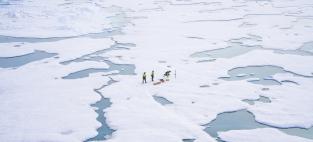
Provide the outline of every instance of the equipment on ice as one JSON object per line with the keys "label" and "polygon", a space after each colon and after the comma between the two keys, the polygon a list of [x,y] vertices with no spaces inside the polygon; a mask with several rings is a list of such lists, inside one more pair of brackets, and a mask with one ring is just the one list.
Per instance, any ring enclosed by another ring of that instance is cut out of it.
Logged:
{"label": "equipment on ice", "polygon": [[169,78],[170,74],[171,71],[166,71],[164,75],[165,77]]}

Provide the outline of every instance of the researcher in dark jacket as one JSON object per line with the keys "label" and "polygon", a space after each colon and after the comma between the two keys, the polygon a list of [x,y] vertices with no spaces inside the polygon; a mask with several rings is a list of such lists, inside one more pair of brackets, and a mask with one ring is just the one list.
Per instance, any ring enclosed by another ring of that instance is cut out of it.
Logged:
{"label": "researcher in dark jacket", "polygon": [[154,80],[154,69],[151,73],[151,79],[153,83]]}
{"label": "researcher in dark jacket", "polygon": [[147,83],[146,78],[146,72],[143,73],[143,78],[142,76],[143,80],[142,83],[145,84],[143,83]]}

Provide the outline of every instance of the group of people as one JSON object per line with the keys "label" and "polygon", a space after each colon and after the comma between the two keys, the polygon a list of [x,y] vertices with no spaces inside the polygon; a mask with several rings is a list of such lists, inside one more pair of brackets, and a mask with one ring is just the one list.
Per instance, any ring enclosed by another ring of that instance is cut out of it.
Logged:
{"label": "group of people", "polygon": [[[146,72],[143,73],[143,78],[142,83],[144,83],[142,84],[147,83],[146,77],[146,75],[147,77]],[[154,71],[152,71],[150,76],[151,78],[152,83],[154,80]]]}
{"label": "group of people", "polygon": [[[147,83],[147,76],[146,72],[144,72],[142,78],[142,82],[143,84]],[[155,76],[154,71],[153,69],[150,75],[152,83],[153,81],[154,83],[154,78]],[[170,74],[171,71],[167,71],[164,73],[164,77],[169,78]]]}

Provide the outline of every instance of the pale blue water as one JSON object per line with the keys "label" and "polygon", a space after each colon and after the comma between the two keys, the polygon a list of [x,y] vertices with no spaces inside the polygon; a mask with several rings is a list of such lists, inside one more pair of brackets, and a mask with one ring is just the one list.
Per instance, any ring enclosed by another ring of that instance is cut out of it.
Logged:
{"label": "pale blue water", "polygon": [[232,130],[245,130],[249,129],[262,128],[267,127],[263,125],[258,123],[254,120],[254,116],[249,112],[245,110],[241,110],[239,111],[231,112],[227,112],[219,114],[216,119],[212,121],[208,124],[204,125],[206,127],[204,130],[213,137],[217,138],[218,136],[217,132],[227,131]]}
{"label": "pale blue water", "polygon": [[213,62],[217,59],[209,59],[207,60],[200,60],[196,62],[198,63],[211,62]]}
{"label": "pale blue water", "polygon": [[265,79],[257,80],[259,79],[255,80],[249,80],[247,81],[255,84],[264,85],[282,85],[282,83],[274,79]]}
{"label": "pale blue water", "polygon": [[302,45],[298,50],[300,50],[308,52],[313,53],[313,41],[309,42],[307,42]]}
{"label": "pale blue water", "polygon": [[120,43],[116,41],[110,48],[103,49],[89,54],[87,54],[75,59],[61,62],[61,64],[66,65],[76,62],[92,61],[103,62],[110,66],[108,67],[110,68],[90,68],[78,71],[71,73],[66,76],[63,77],[63,79],[75,79],[87,77],[91,74],[96,73],[102,72],[105,73],[113,71],[119,71],[116,73],[111,73],[107,75],[135,75],[135,65],[131,64],[116,64],[110,61],[105,57],[105,53],[115,50],[127,50],[131,48],[131,47],[135,47],[136,45],[132,43]]}
{"label": "pale blue water", "polygon": [[112,103],[111,103],[109,98],[105,98],[99,90],[103,89],[105,87],[117,82],[112,79],[111,78],[107,85],[104,85],[99,88],[94,90],[96,93],[100,95],[101,99],[95,103],[93,104],[91,104],[91,106],[96,108],[95,112],[98,114],[97,119],[101,124],[101,125],[97,130],[98,134],[95,136],[86,140],[85,141],[85,142],[92,141],[97,141],[106,140],[108,135],[109,136],[113,134],[112,133],[116,130],[111,129],[106,122],[106,119],[104,110],[109,107],[110,107]]}
{"label": "pale blue water", "polygon": [[289,83],[298,85],[300,84],[294,81],[288,80],[283,80],[280,82],[285,83]]}
{"label": "pale blue water", "polygon": [[282,128],[278,129],[285,133],[291,135],[297,136],[309,139],[313,139],[313,127],[309,128],[311,129],[297,128],[286,128],[284,129]]}
{"label": "pale blue water", "polygon": [[313,56],[313,53],[306,51],[297,49],[295,50],[274,50],[274,53],[283,54],[295,55],[306,56]]}
{"label": "pale blue water", "polygon": [[230,46],[229,47],[216,49],[203,51],[199,52],[197,52],[191,55],[191,57],[195,57],[200,58],[208,57],[213,59],[220,58],[232,58],[249,52],[256,49],[261,48],[258,46],[246,46],[239,44],[234,44]]}
{"label": "pale blue water", "polygon": [[95,61],[102,62],[108,59],[107,58],[102,56],[106,54],[105,53],[115,50],[128,50],[132,47],[135,47],[136,45],[137,44],[129,43],[122,43],[116,42],[108,48],[102,49],[89,54],[87,54],[75,59],[61,62],[61,64],[66,65],[67,65],[74,62],[78,62],[91,61]]}
{"label": "pale blue water", "polygon": [[115,29],[108,29],[101,31],[103,32],[95,33],[90,33],[82,35],[77,36],[61,37],[52,37],[44,38],[26,37],[16,37],[0,35],[0,43],[9,43],[14,42],[31,43],[48,42],[52,42],[69,39],[76,38],[84,37],[95,38],[107,38],[111,36],[123,34],[122,33],[118,28]]}
{"label": "pale blue water", "polygon": [[271,102],[270,98],[263,96],[259,96],[259,98],[257,99],[252,100],[254,99],[246,99],[242,100],[242,101],[247,103],[251,105],[254,105],[255,103],[255,102],[270,103],[271,103]]}
{"label": "pale blue water", "polygon": [[225,41],[228,43],[228,46],[224,48],[220,48],[216,49],[203,51],[194,53],[190,56],[192,57],[197,58],[207,58],[211,59],[226,58],[232,58],[240,55],[245,54],[251,51],[258,49],[262,49],[263,48],[259,45],[256,44],[261,41],[261,37],[260,37],[253,35],[249,35],[249,37],[245,37],[234,39],[230,39],[229,41]]}
{"label": "pale blue water", "polygon": [[241,67],[234,68],[229,70],[228,73],[229,76],[225,77],[221,77],[219,78],[228,81],[230,81],[247,80],[247,81],[255,84],[266,85],[280,85],[284,83],[289,83],[298,84],[297,82],[290,80],[284,80],[280,82],[280,81],[274,79],[273,77],[275,74],[284,73],[293,74],[291,75],[308,78],[313,78],[313,76],[310,76],[298,74],[290,71],[288,71],[281,67],[272,65],[257,65],[253,66],[249,66]]}
{"label": "pale blue water", "polygon": [[225,41],[228,43],[228,46],[224,48],[219,48],[211,50],[207,50],[194,53],[190,55],[191,57],[196,58],[202,58],[203,60],[198,61],[198,63],[202,63],[203,61],[207,62],[208,61],[215,61],[211,59],[226,58],[231,58],[245,54],[254,50],[268,50],[278,54],[301,55],[299,56],[313,56],[313,42],[307,42],[303,44],[300,48],[293,50],[286,50],[270,48],[265,48],[261,46],[262,38],[262,37],[255,35],[250,35],[247,37],[243,37],[235,39],[230,39],[229,41]]}
{"label": "pale blue water", "polygon": [[238,110],[240,111],[227,112],[223,112],[225,113],[218,114],[217,118],[212,121],[204,126],[207,127],[203,130],[206,132],[210,135],[215,138],[219,141],[222,141],[218,136],[217,132],[223,132],[233,130],[246,130],[260,128],[272,128],[277,129],[289,135],[291,135],[305,138],[309,139],[313,139],[313,126],[309,129],[297,128],[280,128],[273,126],[263,124],[256,121],[254,115],[250,112],[246,110]]}
{"label": "pale blue water", "polygon": [[27,54],[18,56],[8,57],[0,57],[0,68],[17,68],[21,66],[25,65],[29,63],[42,60],[48,58],[50,58],[57,55],[56,53],[50,53],[43,51],[35,50],[34,52]]}
{"label": "pale blue water", "polygon": [[170,101],[163,97],[158,96],[154,95],[153,94],[153,99],[162,105],[167,105],[172,104],[174,103]]}
{"label": "pale blue water", "polygon": [[116,64],[108,60],[106,60],[103,62],[109,65],[109,68],[90,68],[86,69],[71,73],[66,76],[62,77],[64,79],[75,79],[87,77],[91,74],[96,73],[102,72],[105,73],[113,71],[119,71],[116,73],[111,73],[107,75],[136,75],[135,70],[135,65],[131,64]]}

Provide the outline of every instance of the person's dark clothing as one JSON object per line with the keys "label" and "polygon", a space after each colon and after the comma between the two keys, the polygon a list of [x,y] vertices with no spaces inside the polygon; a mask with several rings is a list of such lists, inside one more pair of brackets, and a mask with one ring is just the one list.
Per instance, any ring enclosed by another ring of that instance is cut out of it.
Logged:
{"label": "person's dark clothing", "polygon": [[146,78],[146,73],[143,74],[143,79],[142,83],[147,83]]}
{"label": "person's dark clothing", "polygon": [[151,76],[152,83],[154,80],[154,71],[152,71]]}

